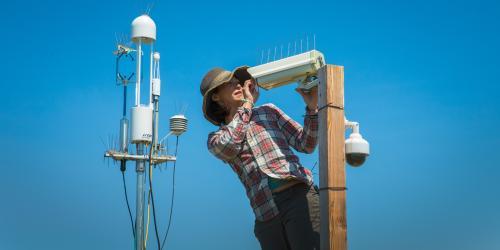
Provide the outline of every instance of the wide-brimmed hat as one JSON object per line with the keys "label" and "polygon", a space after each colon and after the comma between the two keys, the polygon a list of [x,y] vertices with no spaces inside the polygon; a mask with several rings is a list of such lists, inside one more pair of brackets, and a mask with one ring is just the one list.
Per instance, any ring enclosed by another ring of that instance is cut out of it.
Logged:
{"label": "wide-brimmed hat", "polygon": [[213,90],[225,83],[229,82],[233,77],[237,78],[242,84],[245,80],[252,79],[251,75],[247,72],[248,66],[241,66],[236,68],[231,72],[219,67],[211,69],[204,77],[201,83],[200,88],[201,93],[203,97],[203,110],[204,116],[208,121],[217,126],[219,126],[225,121],[213,114],[217,107],[219,105],[213,101],[211,97]]}

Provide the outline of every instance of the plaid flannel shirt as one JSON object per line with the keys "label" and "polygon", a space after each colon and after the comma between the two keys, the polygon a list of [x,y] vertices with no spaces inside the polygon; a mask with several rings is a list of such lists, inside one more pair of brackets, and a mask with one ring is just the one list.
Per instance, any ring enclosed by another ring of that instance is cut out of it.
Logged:
{"label": "plaid flannel shirt", "polygon": [[317,113],[313,111],[307,111],[304,120],[304,128],[273,104],[267,104],[251,109],[240,107],[232,120],[229,124],[221,126],[218,131],[210,133],[207,142],[209,151],[218,158],[229,164],[244,186],[257,220],[264,221],[274,218],[279,212],[277,206],[273,200],[273,196],[268,184],[268,177],[283,179],[295,179],[312,185],[312,172],[300,165],[299,158],[291,151],[290,146],[299,152],[312,153],[317,145],[318,125]]}

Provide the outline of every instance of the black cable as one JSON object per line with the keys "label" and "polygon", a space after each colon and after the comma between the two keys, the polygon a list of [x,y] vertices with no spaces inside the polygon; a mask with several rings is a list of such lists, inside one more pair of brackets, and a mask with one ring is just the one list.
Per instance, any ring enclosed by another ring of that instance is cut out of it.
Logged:
{"label": "black cable", "polygon": [[341,110],[344,110],[344,107],[331,103],[329,103],[325,105],[319,108],[318,107],[318,112],[325,108],[333,108]]}
{"label": "black cable", "polygon": [[125,116],[126,118],[126,111],[127,95],[127,85],[124,85],[124,89],[123,93],[124,103],[122,113],[124,118]]}
{"label": "black cable", "polygon": [[124,191],[126,203],[128,210],[130,218],[132,229],[132,233],[135,240],[135,226],[133,220],[131,211],[128,199],[128,197],[126,185],[124,171],[122,171],[122,176]]}
{"label": "black cable", "polygon": [[152,167],[151,169],[152,161],[152,153],[153,145],[152,143],[150,148],[149,167],[149,180],[150,190],[149,194],[151,197],[153,212],[153,219],[155,228],[155,232],[158,248],[160,250],[160,243],[158,231],[157,226],[156,216],[154,199],[152,182],[151,177],[150,179],[151,175]]}
{"label": "black cable", "polygon": [[[170,211],[169,220],[167,230],[162,243],[161,250],[162,250],[165,245],[166,241],[170,228],[172,219],[173,207],[174,203],[175,185],[175,175],[177,158],[176,161],[174,161],[173,169],[172,186],[171,204]],[[177,136],[176,139],[176,144],[175,155],[173,156],[177,157],[178,148],[179,140],[179,136]]]}
{"label": "black cable", "polygon": [[[316,167],[318,162],[317,163],[317,160],[311,169],[311,173],[313,176],[313,172],[315,168]],[[310,188],[314,185],[314,181],[311,181],[313,182],[309,185],[308,190],[310,190]]]}

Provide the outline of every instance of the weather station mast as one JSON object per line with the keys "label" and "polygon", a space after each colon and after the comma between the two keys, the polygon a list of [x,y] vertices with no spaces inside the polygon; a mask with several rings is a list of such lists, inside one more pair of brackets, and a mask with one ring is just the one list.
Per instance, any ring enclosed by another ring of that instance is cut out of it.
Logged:
{"label": "weather station mast", "polygon": [[[156,219],[152,183],[153,167],[170,162],[174,162],[174,172],[175,170],[176,155],[167,155],[163,142],[170,134],[178,137],[187,130],[187,118],[182,114],[173,116],[170,120],[170,132],[158,143],[159,113],[159,101],[161,85],[160,74],[160,53],[156,51],[154,47],[156,40],[156,25],[149,15],[143,14],[134,19],[131,25],[131,40],[135,45],[135,49],[123,44],[118,44],[118,48],[115,52],[116,58],[116,79],[118,85],[123,85],[123,116],[120,122],[119,149],[108,149],[104,156],[112,159],[116,162],[120,162],[120,169],[122,173],[125,187],[125,180],[124,175],[127,161],[135,161],[137,178],[136,185],[136,215],[134,224],[132,217],[125,188],[125,194],[130,215],[136,250],[146,249],[149,221],[149,214],[150,202],[152,202],[153,216],[155,223],[156,239],[160,248],[160,242],[156,225]],[[143,56],[145,60],[149,59],[149,94],[148,103],[141,104],[141,83],[143,76]],[[129,139],[129,123],[126,116],[127,104],[127,84],[132,81],[135,76],[135,100],[134,105],[130,110],[131,122]],[[128,75],[121,72],[120,63],[125,57],[136,63],[135,72]],[[146,189],[146,162],[149,166],[149,182],[147,222],[144,221]],[[135,144],[135,154],[129,154],[129,143]],[[149,54],[143,53],[149,46]],[[177,155],[177,145],[175,150]],[[165,243],[166,235],[163,243]]]}

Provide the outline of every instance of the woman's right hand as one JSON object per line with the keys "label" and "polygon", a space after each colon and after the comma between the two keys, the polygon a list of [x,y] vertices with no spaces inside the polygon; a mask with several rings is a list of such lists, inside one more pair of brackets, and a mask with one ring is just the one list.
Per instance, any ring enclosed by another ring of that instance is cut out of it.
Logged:
{"label": "woman's right hand", "polygon": [[253,79],[249,79],[244,82],[243,88],[244,98],[248,100],[252,103],[252,105],[256,102],[259,96],[258,87]]}

